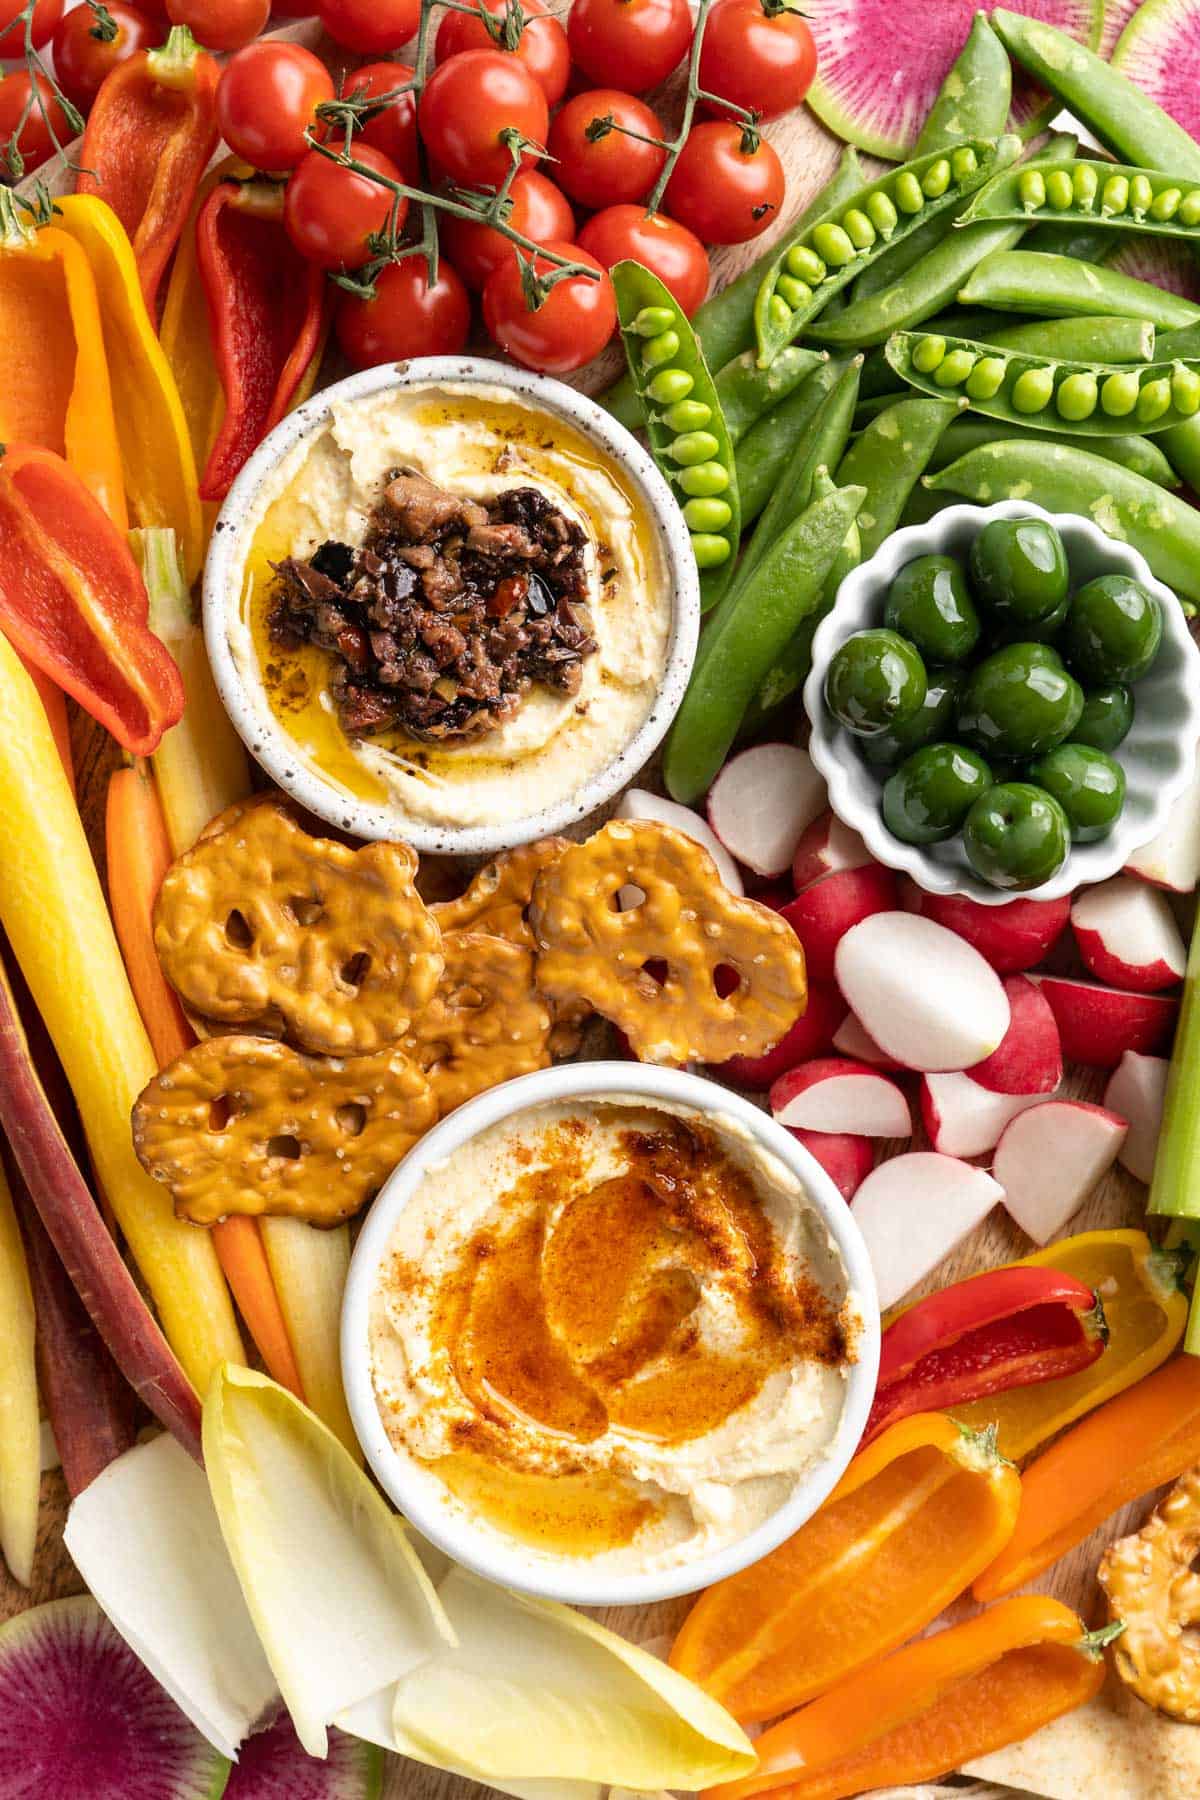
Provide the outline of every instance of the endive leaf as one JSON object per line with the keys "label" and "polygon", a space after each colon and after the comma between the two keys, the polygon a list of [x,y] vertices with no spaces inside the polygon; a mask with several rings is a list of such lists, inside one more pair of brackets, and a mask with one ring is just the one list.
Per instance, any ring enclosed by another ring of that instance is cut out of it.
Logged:
{"label": "endive leaf", "polygon": [[455,1635],[397,1516],[334,1435],[302,1403],[268,1377],[227,1363],[214,1378],[203,1408],[203,1451],[214,1505],[248,1610],[303,1747],[320,1758],[327,1752],[326,1726],[345,1709],[412,1672],[455,1643]]}

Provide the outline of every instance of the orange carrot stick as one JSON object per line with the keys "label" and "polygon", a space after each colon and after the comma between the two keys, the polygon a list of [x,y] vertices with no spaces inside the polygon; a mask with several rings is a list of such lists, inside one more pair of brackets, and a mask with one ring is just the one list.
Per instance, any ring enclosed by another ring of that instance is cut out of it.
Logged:
{"label": "orange carrot stick", "polygon": [[[153,942],[153,905],[172,856],[161,807],[148,765],[141,762],[115,771],[109,782],[106,817],[106,844],[110,901],[115,927],[134,995],[158,1062],[164,1067],[197,1041],[178,999],[163,977]],[[303,1399],[303,1387],[256,1219],[236,1215],[211,1228],[217,1256],[251,1334],[272,1377]]]}

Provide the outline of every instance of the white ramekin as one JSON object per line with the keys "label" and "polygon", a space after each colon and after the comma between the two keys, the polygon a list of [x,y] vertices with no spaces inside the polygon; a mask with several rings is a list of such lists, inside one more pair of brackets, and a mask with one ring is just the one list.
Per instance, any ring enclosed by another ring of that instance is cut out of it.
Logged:
{"label": "white ramekin", "polygon": [[[247,748],[277,784],[311,812],[357,837],[405,840],[418,851],[454,855],[484,855],[563,830],[587,817],[630,783],[664,737],[685,692],[696,651],[700,614],[699,579],[682,514],[651,457],[627,430],[588,397],[555,380],[481,357],[431,357],[375,367],[331,385],[286,416],[250,456],[231,488],[216,522],[203,576],[203,615],[208,653],[221,700]],[[230,646],[227,624],[248,546],[246,538],[252,505],[261,487],[302,440],[315,436],[327,423],[333,405],[406,388],[447,382],[478,383],[505,389],[581,431],[612,459],[639,494],[658,538],[667,572],[671,618],[665,669],[649,715],[615,758],[560,802],[518,819],[456,828],[414,818],[398,804],[374,804],[350,797],[305,764],[292,737],[263,704],[251,698]]]}
{"label": "white ramekin", "polygon": [[[1153,576],[1141,553],[1109,536],[1089,519],[1073,514],[1051,514],[1025,501],[1007,501],[986,507],[965,504],[948,507],[926,523],[893,532],[875,555],[843,580],[833,609],[816,630],[804,699],[811,726],[810,754],[826,779],[831,807],[842,821],[860,834],[875,860],[907,873],[927,892],[963,895],[983,904],[999,905],[1015,898],[1052,899],[1118,874],[1135,851],[1159,835],[1171,805],[1191,780],[1200,730],[1200,657],[1177,597]],[[1126,573],[1146,586],[1160,601],[1164,627],[1161,650],[1150,673],[1135,685],[1135,723],[1115,754],[1126,772],[1127,790],[1123,812],[1112,832],[1097,842],[1073,845],[1060,870],[1047,882],[1018,894],[991,886],[973,874],[958,837],[931,846],[909,846],[891,834],[881,818],[881,795],[889,770],[871,767],[857,753],[851,735],[834,720],[824,702],[825,678],[832,655],[855,631],[881,625],[888,586],[902,566],[931,552],[965,557],[975,536],[991,519],[1042,518],[1056,526],[1064,542],[1074,587],[1108,572]]]}
{"label": "white ramekin", "polygon": [[[841,1193],[812,1156],[767,1114],[734,1093],[693,1074],[628,1062],[586,1062],[562,1065],[512,1080],[460,1107],[425,1136],[396,1169],[373,1204],[354,1251],[342,1309],[341,1358],[348,1405],[359,1441],[381,1486],[408,1521],[450,1557],[484,1577],[520,1591],[579,1605],[641,1605],[699,1590],[758,1560],[792,1534],[813,1514],[839,1480],[859,1444],[874,1394],[879,1358],[879,1317],[874,1277],[865,1244]],[[615,1096],[653,1099],[731,1118],[804,1183],[810,1203],[838,1249],[862,1317],[856,1360],[847,1377],[842,1410],[834,1439],[781,1508],[745,1537],[714,1554],[674,1568],[624,1576],[590,1570],[587,1558],[550,1560],[476,1529],[461,1507],[450,1502],[438,1477],[395,1449],[387,1435],[373,1390],[369,1348],[369,1302],[396,1223],[431,1165],[444,1161],[475,1135],[522,1110],[544,1103]]]}

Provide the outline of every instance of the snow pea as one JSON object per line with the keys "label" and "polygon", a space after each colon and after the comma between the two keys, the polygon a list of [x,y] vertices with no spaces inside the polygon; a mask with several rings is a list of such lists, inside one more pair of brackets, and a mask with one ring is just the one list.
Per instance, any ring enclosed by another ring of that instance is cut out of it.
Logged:
{"label": "snow pea", "polygon": [[1145,170],[1135,165],[1099,163],[1090,159],[1072,159],[1037,168],[1009,168],[973,196],[955,222],[956,228],[986,219],[999,219],[1086,224],[1097,229],[1130,231],[1200,241],[1200,182],[1176,171]]}
{"label": "snow pea", "polygon": [[813,502],[775,542],[749,581],[727,596],[703,634],[692,677],[666,744],[662,771],[669,794],[688,804],[706,791],[736,737],[743,716],[765,678],[802,624],[822,606],[826,581],[866,497],[862,487],[843,487]]}
{"label": "snow pea", "polygon": [[687,318],[665,285],[647,269],[634,261],[621,261],[611,271],[630,372],[644,407],[647,433],[655,460],[679,502],[700,573],[702,610],[714,606],[729,585],[740,539],[740,514],[734,454],[717,389]]}
{"label": "snow pea", "polygon": [[[1125,364],[1155,360],[1172,361],[1176,355],[1200,354],[1200,351],[1156,354],[1156,331],[1150,321],[1101,315],[1097,316],[1028,321],[994,330],[972,331],[964,328],[950,329],[956,337],[973,338],[1006,349],[1082,361]],[[926,326],[949,335],[943,326]]]}
{"label": "snow pea", "polygon": [[976,340],[948,338],[932,333],[897,333],[887,342],[887,355],[892,367],[910,384],[931,394],[963,392],[979,413],[1036,430],[1045,429],[1068,435],[1126,435],[1134,422],[1146,433],[1165,430],[1200,412],[1200,361],[1125,365],[1063,360],[1000,349]]}
{"label": "snow pea", "polygon": [[735,460],[743,529],[758,517],[768,502],[786,468],[798,454],[798,447],[806,441],[813,419],[847,366],[846,360],[832,360],[819,366],[786,400],[759,419],[736,447]]}
{"label": "snow pea", "polygon": [[[1160,486],[1174,488],[1182,484],[1161,446],[1170,434],[1157,441],[1135,435],[1091,438],[1086,447],[1092,454],[1120,464]],[[929,465],[930,471],[935,472],[981,445],[1014,438],[1029,442],[1032,435],[1026,425],[991,419],[969,412],[950,424],[939,441]],[[1072,445],[1077,441],[1061,434],[1038,432],[1035,441]]]}
{"label": "snow pea", "polygon": [[1018,139],[965,139],[952,149],[937,151],[890,170],[859,190],[850,201],[829,209],[788,246],[779,248],[762,281],[755,301],[755,329],[760,361],[765,365],[826,306],[827,302],[891,245],[908,236],[920,225],[956,207],[1019,150]]}
{"label": "snow pea", "polygon": [[1103,263],[1117,251],[1120,241],[1117,235],[1098,230],[1094,226],[1047,224],[1034,226],[1022,240],[1022,245],[1026,250],[1062,255],[1079,262]]}
{"label": "snow pea", "polygon": [[1111,536],[1138,549],[1158,578],[1185,598],[1185,611],[1191,613],[1200,599],[1200,512],[1167,490],[1084,449],[1033,439],[1000,441],[977,448],[939,472],[925,478],[925,485],[936,492],[950,492],[983,505],[1005,499],[1029,500],[1049,511],[1086,515]]}
{"label": "snow pea", "polygon": [[966,403],[960,399],[930,399],[909,396],[877,415],[851,444],[838,467],[835,478],[839,486],[862,485],[866,497],[858,519],[863,561],[872,556],[894,529],[915,486],[925,470],[943,431]]}
{"label": "snow pea", "polygon": [[1151,284],[1106,267],[1077,262],[1055,255],[1014,249],[991,255],[979,262],[957,296],[962,304],[990,306],[1043,316],[1119,316],[1151,322],[1157,329],[1174,330],[1200,322],[1200,306]]}
{"label": "snow pea", "polygon": [[828,353],[790,345],[765,369],[760,367],[753,350],[744,351],[717,372],[715,382],[731,442],[736,445],[750,428],[765,414],[781,403],[822,363],[828,360]]}

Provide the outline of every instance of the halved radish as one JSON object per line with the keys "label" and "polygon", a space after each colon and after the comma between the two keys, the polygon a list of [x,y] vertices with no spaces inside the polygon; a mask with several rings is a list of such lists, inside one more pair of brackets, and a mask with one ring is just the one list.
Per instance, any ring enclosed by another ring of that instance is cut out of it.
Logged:
{"label": "halved radish", "polygon": [[1070,897],[1051,900],[1014,899],[999,905],[984,905],[963,896],[932,894],[906,879],[901,900],[905,908],[937,922],[969,941],[1000,974],[1016,973],[1032,968],[1043,960],[1067,926],[1070,914]]}
{"label": "halved radish", "polygon": [[963,1072],[929,1073],[921,1077],[920,1106],[924,1127],[934,1149],[945,1154],[965,1158],[982,1156],[994,1148],[1007,1124],[1020,1113],[1045,1102],[1044,1095],[1010,1095],[991,1091]]}
{"label": "halved radish", "polygon": [[720,1066],[720,1073],[732,1082],[757,1092],[767,1090],[775,1080],[798,1063],[823,1054],[832,1048],[834,1035],[847,1010],[839,990],[833,982],[812,982],[809,987],[806,1011],[794,1024],[775,1048],[758,1057],[735,1057]]}
{"label": "halved radish", "polygon": [[780,912],[792,927],[804,947],[809,975],[815,979],[833,979],[836,948],[844,933],[870,915],[890,911],[896,907],[897,886],[894,872],[875,862],[861,867],[834,872],[813,883]]}
{"label": "halved radish", "polygon": [[904,1067],[883,1051],[868,1034],[853,1012],[847,1011],[842,1022],[834,1033],[833,1048],[843,1055],[878,1068],[897,1070]]}
{"label": "halved radish", "polygon": [[1117,1158],[1127,1132],[1127,1120],[1107,1108],[1075,1100],[1050,1100],[1011,1120],[998,1140],[992,1171],[1004,1190],[1004,1205],[1016,1224],[1040,1245],[1044,1245],[1062,1229]]}
{"label": "halved radish", "polygon": [[773,1084],[768,1101],[776,1121],[786,1126],[831,1133],[849,1133],[876,1138],[911,1137],[912,1122],[908,1104],[898,1085],[870,1066],[835,1057],[813,1059],[789,1070]]}
{"label": "halved radish", "polygon": [[842,821],[831,809],[827,809],[807,827],[797,844],[792,864],[792,882],[797,893],[825,875],[870,864],[872,858],[862,838]]}
{"label": "halved radish", "polygon": [[1127,1051],[1109,1080],[1104,1093],[1104,1106],[1128,1120],[1128,1132],[1117,1158],[1123,1167],[1147,1185],[1151,1182],[1159,1137],[1170,1064],[1168,1059]]}
{"label": "halved radish", "polygon": [[1165,825],[1157,837],[1134,852],[1126,866],[1126,873],[1168,890],[1180,893],[1191,893],[1200,881],[1200,760],[1191,783],[1172,804]]}
{"label": "halved radish", "polygon": [[[616,810],[616,816],[623,819],[648,820],[674,828],[706,849],[716,864],[723,883],[730,891],[739,896],[744,893],[744,884],[735,862],[704,819],[691,809],[646,790],[631,788],[624,793]],[[639,903],[640,889],[621,889],[618,899],[623,909]]]}
{"label": "halved radish", "polygon": [[[1009,1002],[999,977],[978,951],[954,933],[924,917],[900,911],[877,912],[846,932],[836,947],[835,974],[842,993],[868,1033],[884,1052],[908,1068],[922,1072],[972,1068],[1000,1046],[1010,1025]],[[849,875],[830,877],[809,892],[814,893],[836,881],[854,879]]]}
{"label": "halved radish", "polygon": [[825,781],[804,749],[797,745],[779,742],[757,745],[731,758],[720,771],[709,792],[706,811],[711,828],[733,857],[764,877],[782,874],[790,865],[802,833],[827,804]]}
{"label": "halved radish", "polygon": [[972,1078],[984,1087],[1002,1095],[1045,1095],[1053,1092],[1062,1080],[1062,1054],[1060,1034],[1052,1009],[1038,986],[1022,974],[1005,977],[1004,988],[1010,1005],[1010,1026],[1002,1043],[992,1055],[972,1068]]}
{"label": "halved radish", "polygon": [[1187,951],[1169,903],[1162,891],[1127,876],[1119,876],[1077,893],[1072,905],[1071,923],[1083,962],[1097,979],[1125,989],[1149,992],[1176,985],[1184,976]]}
{"label": "halved radish", "polygon": [[801,1145],[810,1152],[830,1177],[846,1200],[851,1200],[859,1187],[874,1167],[876,1144],[871,1138],[854,1134],[818,1132],[788,1127],[792,1134]]}
{"label": "halved radish", "polygon": [[1144,1054],[1157,1052],[1167,1044],[1175,1027],[1179,1004],[1177,998],[1161,994],[1134,993],[1080,979],[1037,974],[1031,978],[1038,983],[1058,1022],[1064,1060],[1104,1068],[1115,1068],[1124,1052],[1132,1049]]}
{"label": "halved radish", "polygon": [[875,1274],[881,1311],[891,1307],[946,1257],[1004,1196],[1002,1186],[985,1171],[957,1158],[929,1151],[907,1153],[884,1162],[862,1181],[851,1208],[864,1237]]}

